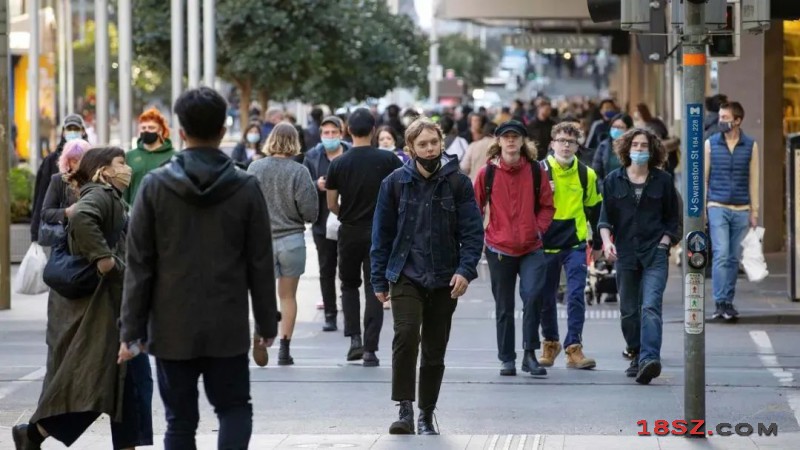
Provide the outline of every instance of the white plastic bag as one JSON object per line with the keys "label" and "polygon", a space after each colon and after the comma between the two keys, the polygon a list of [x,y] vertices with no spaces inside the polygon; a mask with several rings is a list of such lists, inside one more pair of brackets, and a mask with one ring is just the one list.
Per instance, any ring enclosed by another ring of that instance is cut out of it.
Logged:
{"label": "white plastic bag", "polygon": [[742,257],[742,265],[750,282],[758,282],[763,280],[769,275],[765,258],[763,252],[762,242],[765,230],[762,226],[755,228],[750,228],[742,243],[743,250]]}
{"label": "white plastic bag", "polygon": [[341,224],[338,218],[334,213],[330,212],[327,219],[326,228],[326,238],[332,240],[338,240],[338,231]]}
{"label": "white plastic bag", "polygon": [[15,292],[26,295],[37,295],[46,292],[48,288],[43,279],[43,272],[47,262],[47,257],[42,246],[35,242],[33,242],[23,259],[15,279]]}

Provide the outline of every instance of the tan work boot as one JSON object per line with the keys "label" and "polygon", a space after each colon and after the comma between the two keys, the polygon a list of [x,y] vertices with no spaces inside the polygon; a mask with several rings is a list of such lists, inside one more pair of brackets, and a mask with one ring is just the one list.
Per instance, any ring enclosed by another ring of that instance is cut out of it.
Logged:
{"label": "tan work boot", "polygon": [[595,367],[596,363],[594,359],[586,358],[583,353],[581,344],[574,344],[567,347],[565,351],[567,355],[567,368],[584,369],[591,369]]}
{"label": "tan work boot", "polygon": [[562,348],[561,344],[557,341],[548,341],[546,340],[543,342],[541,355],[539,359],[539,364],[545,367],[549,367],[553,366],[555,358],[561,353]]}
{"label": "tan work boot", "polygon": [[260,344],[261,337],[257,334],[254,333],[253,337],[253,341],[252,354],[254,362],[260,367],[265,367],[268,363],[268,355],[267,348]]}

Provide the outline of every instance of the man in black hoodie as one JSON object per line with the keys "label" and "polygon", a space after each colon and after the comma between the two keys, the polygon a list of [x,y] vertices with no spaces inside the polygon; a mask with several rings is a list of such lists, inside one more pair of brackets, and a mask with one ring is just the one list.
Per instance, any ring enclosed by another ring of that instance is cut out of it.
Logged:
{"label": "man in black hoodie", "polygon": [[252,430],[248,351],[250,342],[248,296],[249,290],[257,334],[263,337],[255,345],[270,347],[277,333],[277,310],[270,221],[266,204],[256,178],[242,171],[218,148],[225,133],[226,101],[213,89],[203,87],[185,91],[176,102],[174,108],[181,124],[180,135],[188,147],[164,166],[148,174],[142,182],[132,214],[127,242],[127,260],[121,316],[120,362],[130,359],[141,348],[156,357],[159,389],[166,411],[167,425],[165,449],[195,448],[194,434],[198,424],[198,377],[202,375],[207,396],[219,419],[219,448],[247,448]]}

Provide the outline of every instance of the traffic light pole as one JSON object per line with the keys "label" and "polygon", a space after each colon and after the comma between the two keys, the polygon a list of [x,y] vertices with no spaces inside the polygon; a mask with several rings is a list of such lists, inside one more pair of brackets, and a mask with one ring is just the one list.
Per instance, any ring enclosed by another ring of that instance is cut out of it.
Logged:
{"label": "traffic light pole", "polygon": [[8,1],[0,0],[0,310],[11,309],[10,260],[10,223],[9,152],[11,151],[10,136],[9,104],[8,99],[10,87],[8,78],[10,57],[8,36],[9,30]]}
{"label": "traffic light pole", "polygon": [[684,415],[689,424],[705,422],[705,350],[704,309],[705,291],[704,268],[708,261],[708,237],[705,233],[704,220],[705,208],[704,149],[703,128],[706,78],[706,63],[705,0],[686,0],[684,4],[684,13],[682,44],[683,56],[683,91],[685,156],[683,162],[684,229],[687,234],[683,241],[684,258],[683,271],[683,290],[685,317],[684,326]]}

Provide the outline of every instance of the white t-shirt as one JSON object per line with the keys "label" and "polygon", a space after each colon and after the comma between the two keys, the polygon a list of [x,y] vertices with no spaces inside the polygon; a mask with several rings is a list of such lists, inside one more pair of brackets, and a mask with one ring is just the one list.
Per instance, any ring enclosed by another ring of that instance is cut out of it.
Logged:
{"label": "white t-shirt", "polygon": [[445,151],[446,154],[457,157],[459,161],[462,161],[469,145],[465,138],[457,137]]}

